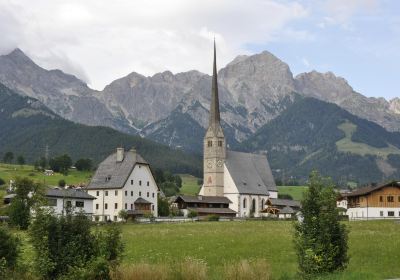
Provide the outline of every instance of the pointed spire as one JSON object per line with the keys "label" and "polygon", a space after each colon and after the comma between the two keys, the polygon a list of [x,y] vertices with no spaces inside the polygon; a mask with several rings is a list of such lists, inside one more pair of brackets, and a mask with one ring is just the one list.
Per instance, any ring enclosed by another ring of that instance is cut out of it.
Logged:
{"label": "pointed spire", "polygon": [[215,127],[216,127],[216,125],[220,123],[219,99],[218,92],[217,72],[216,59],[216,50],[215,37],[214,40],[214,56],[213,67],[212,88],[212,92],[210,110],[210,116],[209,125]]}

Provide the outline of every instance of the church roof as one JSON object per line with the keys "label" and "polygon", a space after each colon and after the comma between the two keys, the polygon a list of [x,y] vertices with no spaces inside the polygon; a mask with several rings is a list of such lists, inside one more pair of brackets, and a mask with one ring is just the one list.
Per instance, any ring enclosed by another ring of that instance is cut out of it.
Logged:
{"label": "church roof", "polygon": [[230,151],[228,150],[226,154],[226,159],[225,164],[239,192],[243,194],[250,194],[269,195],[269,191],[277,191],[274,179],[266,156],[264,155]]}
{"label": "church roof", "polygon": [[300,201],[293,200],[287,199],[270,198],[267,202],[268,203],[273,206],[288,206],[298,208],[302,207]]}
{"label": "church roof", "polygon": [[117,162],[117,153],[114,153],[107,157],[104,161],[100,163],[91,181],[87,187],[87,189],[108,189],[123,188],[128,178],[136,164],[144,164],[149,165],[136,151],[129,151],[124,152],[124,158],[121,162]]}

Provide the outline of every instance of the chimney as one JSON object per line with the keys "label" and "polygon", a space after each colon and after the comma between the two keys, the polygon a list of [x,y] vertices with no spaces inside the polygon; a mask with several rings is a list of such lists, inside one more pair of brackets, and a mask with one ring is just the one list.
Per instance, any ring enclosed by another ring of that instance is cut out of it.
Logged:
{"label": "chimney", "polygon": [[130,151],[132,154],[132,156],[134,160],[135,163],[136,161],[137,155],[136,150],[133,146],[130,150]]}
{"label": "chimney", "polygon": [[116,161],[118,162],[122,162],[124,158],[124,148],[120,147],[118,149],[117,147]]}

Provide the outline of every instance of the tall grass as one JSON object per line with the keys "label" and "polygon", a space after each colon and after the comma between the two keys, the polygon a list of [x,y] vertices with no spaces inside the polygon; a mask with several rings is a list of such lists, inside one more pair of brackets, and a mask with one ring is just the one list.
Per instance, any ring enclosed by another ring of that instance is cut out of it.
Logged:
{"label": "tall grass", "polygon": [[224,268],[224,272],[223,279],[230,280],[251,280],[255,279],[260,280],[267,280],[271,279],[270,271],[270,267],[266,260],[260,259],[255,260],[242,260],[238,263],[225,264]]}

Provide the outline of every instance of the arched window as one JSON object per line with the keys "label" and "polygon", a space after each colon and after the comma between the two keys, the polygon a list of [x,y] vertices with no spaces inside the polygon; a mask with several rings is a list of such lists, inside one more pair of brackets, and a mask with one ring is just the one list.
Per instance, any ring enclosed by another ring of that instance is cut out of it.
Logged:
{"label": "arched window", "polygon": [[253,213],[254,215],[256,208],[256,201],[254,198],[252,201],[251,209],[251,213]]}
{"label": "arched window", "polygon": [[261,204],[261,208],[259,209],[263,210],[264,208],[265,201],[266,200],[262,199]]}
{"label": "arched window", "polygon": [[247,200],[245,197],[243,200],[243,208],[246,208],[246,204]]}

